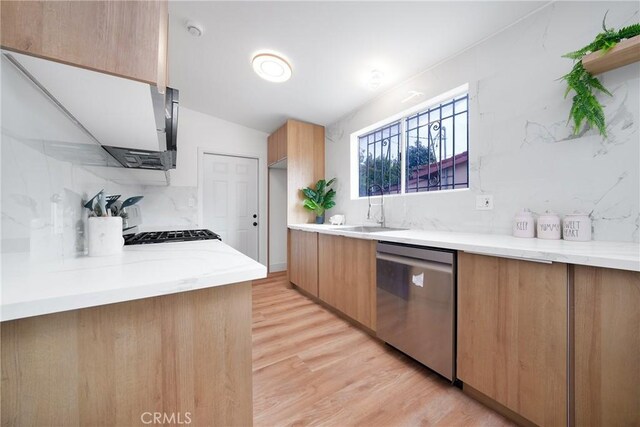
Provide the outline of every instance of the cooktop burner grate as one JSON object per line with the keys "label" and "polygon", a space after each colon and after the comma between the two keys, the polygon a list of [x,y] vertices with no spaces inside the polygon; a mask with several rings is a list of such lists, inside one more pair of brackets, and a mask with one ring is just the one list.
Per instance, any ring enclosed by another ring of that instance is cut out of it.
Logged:
{"label": "cooktop burner grate", "polygon": [[125,241],[125,245],[146,244],[157,243],[178,242],[202,240],[214,240],[212,239],[222,240],[219,235],[209,230],[203,229],[199,229],[197,230],[160,231],[158,232],[145,232],[124,236]]}

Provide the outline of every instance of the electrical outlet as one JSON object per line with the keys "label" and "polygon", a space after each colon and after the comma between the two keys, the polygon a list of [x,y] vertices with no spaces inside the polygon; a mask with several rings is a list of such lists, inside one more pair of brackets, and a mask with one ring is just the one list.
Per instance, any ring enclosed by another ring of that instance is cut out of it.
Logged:
{"label": "electrical outlet", "polygon": [[491,195],[477,195],[476,198],[476,210],[492,210],[494,206],[493,203],[493,196]]}

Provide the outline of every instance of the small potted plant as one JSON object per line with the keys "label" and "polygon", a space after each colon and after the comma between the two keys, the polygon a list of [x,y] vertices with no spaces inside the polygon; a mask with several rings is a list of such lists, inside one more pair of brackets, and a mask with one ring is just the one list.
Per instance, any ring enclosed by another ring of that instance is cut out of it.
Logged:
{"label": "small potted plant", "polygon": [[316,224],[323,224],[325,220],[325,211],[335,206],[334,198],[336,193],[334,189],[328,188],[335,182],[336,178],[334,178],[326,182],[323,178],[316,183],[314,190],[308,187],[301,190],[305,197],[303,204],[304,208],[315,213],[316,217]]}

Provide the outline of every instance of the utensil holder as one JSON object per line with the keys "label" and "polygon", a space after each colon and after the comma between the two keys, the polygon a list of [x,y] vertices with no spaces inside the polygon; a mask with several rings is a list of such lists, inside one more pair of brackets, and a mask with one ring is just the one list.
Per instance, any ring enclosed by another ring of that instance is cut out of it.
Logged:
{"label": "utensil holder", "polygon": [[89,256],[101,256],[114,255],[122,252],[124,241],[122,234],[122,217],[89,217],[87,225],[88,231],[88,252]]}

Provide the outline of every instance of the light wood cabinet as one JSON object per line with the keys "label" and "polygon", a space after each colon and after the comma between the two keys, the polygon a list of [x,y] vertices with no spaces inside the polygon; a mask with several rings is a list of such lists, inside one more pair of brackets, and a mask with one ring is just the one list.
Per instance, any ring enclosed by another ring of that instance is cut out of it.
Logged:
{"label": "light wood cabinet", "polygon": [[318,239],[318,290],[320,299],[370,329],[376,331],[376,241],[367,240],[320,234]]}
{"label": "light wood cabinet", "polygon": [[252,420],[251,282],[246,282],[174,294],[9,321],[0,323],[2,367],[1,420],[2,426],[129,426],[149,424],[151,414],[141,418],[145,412],[159,412],[181,418],[164,424],[185,424],[187,413],[193,425],[210,426],[251,426]]}
{"label": "light wood cabinet", "polygon": [[287,131],[289,126],[293,126],[295,122],[291,120],[292,124],[289,125],[289,121],[278,129],[268,137],[268,165],[272,165],[287,158]]}
{"label": "light wood cabinet", "polygon": [[1,1],[0,45],[7,49],[156,85],[163,91],[167,81],[167,57],[168,11],[167,1],[148,1]]}
{"label": "light wood cabinet", "polygon": [[289,248],[288,259],[289,281],[310,294],[317,297],[318,295],[318,233],[295,230],[288,230],[289,239],[288,246]]}
{"label": "light wood cabinet", "polygon": [[268,146],[267,155],[268,165],[271,166],[279,161],[278,152],[278,148],[276,139],[277,135],[277,131],[268,136],[267,142]]}
{"label": "light wood cabinet", "polygon": [[567,265],[559,263],[547,264],[477,255],[459,252],[458,259],[458,322],[457,377],[467,385],[540,426],[561,426],[567,423],[567,335],[568,300]]}
{"label": "light wood cabinet", "polygon": [[319,179],[325,178],[325,127],[288,119],[285,132],[286,137],[287,169],[287,203],[288,207],[287,218],[287,224],[306,223],[315,221],[315,215],[303,208],[303,196],[300,189],[309,186],[314,186]]}
{"label": "light wood cabinet", "polygon": [[575,426],[640,426],[640,273],[627,271],[581,266],[574,266],[574,328]]}
{"label": "light wood cabinet", "polygon": [[287,224],[307,223],[316,218],[302,207],[303,197],[300,190],[305,187],[314,185],[320,179],[324,179],[324,150],[325,140],[324,127],[294,120],[288,120],[285,124],[268,137],[268,161],[270,165],[286,159],[287,181]]}
{"label": "light wood cabinet", "polygon": [[[288,126],[284,126],[279,129],[277,133],[276,144],[276,150],[278,162],[287,158],[287,134]],[[324,144],[324,141],[321,142]]]}
{"label": "light wood cabinet", "polygon": [[[268,163],[271,168],[286,169],[286,205],[284,209],[286,217],[286,225],[293,224],[309,223],[315,221],[315,215],[303,208],[303,197],[301,192],[302,188],[315,185],[317,181],[324,178],[325,146],[325,131],[323,126],[292,120],[287,120],[287,122],[268,137]],[[274,208],[272,195],[268,194],[269,210],[282,211],[281,207]],[[268,217],[267,222],[271,225],[272,218]],[[267,256],[271,259],[271,253]],[[268,239],[272,238],[270,233]],[[281,161],[286,159],[286,163]]]}

